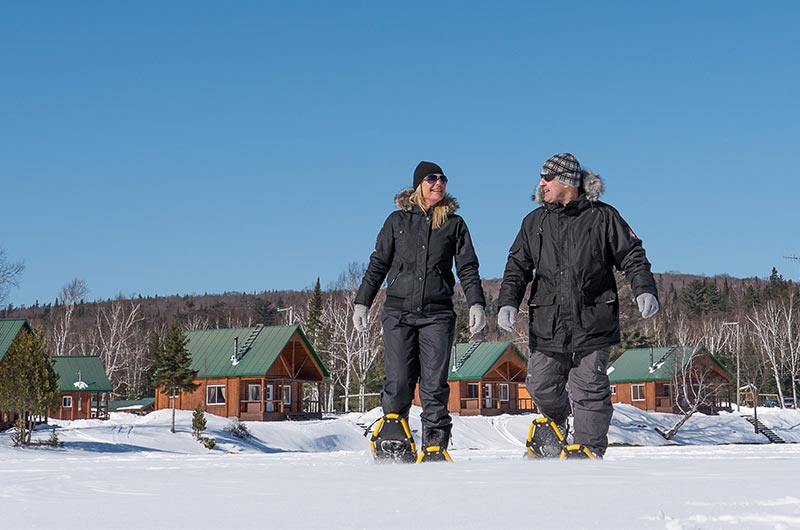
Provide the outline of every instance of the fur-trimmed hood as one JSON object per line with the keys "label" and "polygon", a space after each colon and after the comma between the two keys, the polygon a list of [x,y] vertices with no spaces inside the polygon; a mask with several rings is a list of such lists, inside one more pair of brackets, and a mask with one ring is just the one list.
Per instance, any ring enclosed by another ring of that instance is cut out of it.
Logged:
{"label": "fur-trimmed hood", "polygon": [[[604,191],[604,185],[601,177],[585,169],[581,169],[582,174],[582,182],[580,187],[580,191],[585,194],[586,198],[589,202],[597,202]],[[532,199],[540,205],[544,205],[543,191],[540,185],[537,185],[534,193]]]}
{"label": "fur-trimmed hood", "polygon": [[[407,188],[398,193],[395,198],[395,203],[398,208],[404,211],[410,212],[415,205],[410,199],[414,191],[412,188]],[[454,214],[460,207],[456,199],[446,192],[440,204],[447,207],[447,215],[450,216]]]}

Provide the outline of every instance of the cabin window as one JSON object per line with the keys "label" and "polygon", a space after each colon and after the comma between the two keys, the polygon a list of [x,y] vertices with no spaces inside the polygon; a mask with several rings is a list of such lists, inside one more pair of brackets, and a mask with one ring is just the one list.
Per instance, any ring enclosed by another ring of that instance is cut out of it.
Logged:
{"label": "cabin window", "polygon": [[670,389],[670,384],[666,382],[663,386],[662,393],[662,397],[670,397],[671,394]]}
{"label": "cabin window", "polygon": [[292,401],[291,394],[291,386],[289,385],[283,385],[282,388],[282,396],[283,404],[286,405],[291,405]]}
{"label": "cabin window", "polygon": [[501,383],[499,386],[499,398],[501,402],[508,402],[509,400],[509,385],[506,383]]}
{"label": "cabin window", "polygon": [[478,383],[468,383],[467,386],[467,398],[478,398],[478,387],[479,387]]}
{"label": "cabin window", "polygon": [[611,394],[612,396],[616,396],[616,385],[610,385]]}
{"label": "cabin window", "polygon": [[261,384],[248,384],[248,401],[261,401]]}
{"label": "cabin window", "polygon": [[635,384],[631,386],[631,391],[632,401],[644,401],[645,399],[644,384]]}
{"label": "cabin window", "polygon": [[65,408],[72,408],[72,396],[66,395],[62,397],[62,407]]}
{"label": "cabin window", "polygon": [[224,385],[216,385],[212,386],[207,386],[207,405],[222,405],[226,403],[226,389]]}

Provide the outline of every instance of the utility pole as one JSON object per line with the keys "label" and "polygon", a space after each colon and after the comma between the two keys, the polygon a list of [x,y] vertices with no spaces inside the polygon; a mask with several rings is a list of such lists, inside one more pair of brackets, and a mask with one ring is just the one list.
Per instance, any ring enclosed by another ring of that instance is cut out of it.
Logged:
{"label": "utility pole", "polygon": [[278,308],[276,312],[287,312],[287,325],[292,325],[294,321],[294,317],[293,306],[289,306],[291,307],[282,308]]}

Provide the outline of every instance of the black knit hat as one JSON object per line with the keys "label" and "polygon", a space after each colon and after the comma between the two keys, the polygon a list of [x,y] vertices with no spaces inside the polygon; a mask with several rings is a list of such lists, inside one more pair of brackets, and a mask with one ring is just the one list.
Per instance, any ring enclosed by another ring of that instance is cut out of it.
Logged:
{"label": "black knit hat", "polygon": [[541,171],[541,176],[546,180],[550,180],[554,179],[564,184],[574,187],[579,187],[581,183],[581,168],[579,163],[575,156],[570,153],[561,153],[551,157],[545,162]]}
{"label": "black knit hat", "polygon": [[413,179],[413,189],[417,188],[425,177],[430,174],[444,174],[444,173],[440,166],[432,162],[425,161],[421,161],[417,166],[414,172]]}

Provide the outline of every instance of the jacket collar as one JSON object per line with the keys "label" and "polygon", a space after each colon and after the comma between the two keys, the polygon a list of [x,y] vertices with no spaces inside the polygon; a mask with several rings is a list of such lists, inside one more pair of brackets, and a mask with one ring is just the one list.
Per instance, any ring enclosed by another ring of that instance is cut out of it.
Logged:
{"label": "jacket collar", "polygon": [[[409,212],[416,211],[421,212],[421,209],[415,204],[411,202],[410,198],[414,191],[412,188],[407,188],[398,193],[395,198],[395,203],[398,208],[404,211]],[[447,212],[448,216],[453,215],[460,207],[456,199],[452,196],[446,193],[440,204],[447,207]]]}

